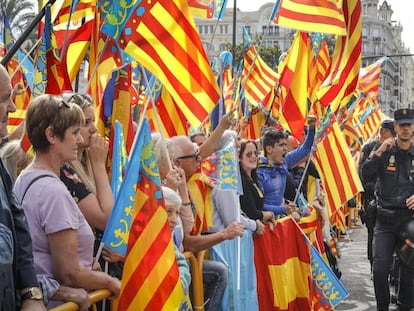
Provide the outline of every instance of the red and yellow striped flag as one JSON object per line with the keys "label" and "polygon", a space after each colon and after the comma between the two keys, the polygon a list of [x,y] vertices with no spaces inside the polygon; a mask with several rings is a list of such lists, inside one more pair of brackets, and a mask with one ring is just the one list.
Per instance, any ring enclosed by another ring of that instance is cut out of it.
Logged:
{"label": "red and yellow striped flag", "polygon": [[332,214],[343,204],[353,197],[356,193],[364,191],[354,162],[341,130],[334,115],[328,109],[324,115],[320,117],[316,137],[316,142],[315,163],[320,174],[323,185],[326,192],[326,200],[329,208]]}
{"label": "red and yellow striped flag", "polygon": [[254,105],[261,103],[271,91],[278,81],[278,74],[270,68],[258,54],[252,42],[248,33],[244,27],[243,30],[244,61],[244,63],[242,78],[242,85],[244,86],[245,96],[248,101]]}
{"label": "red and yellow striped flag", "polygon": [[148,127],[146,127],[143,147],[146,152],[142,152],[139,173],[140,179],[137,186],[133,220],[130,227],[127,252],[125,259],[119,299],[118,310],[131,310],[135,311],[146,310],[178,310],[184,297],[177,264],[166,211],[153,146]]}
{"label": "red and yellow striped flag", "polygon": [[342,10],[342,1],[334,0],[277,0],[270,19],[275,23],[283,26],[309,32],[330,33],[330,34],[345,35],[346,33],[346,27],[344,19],[344,14]]}
{"label": "red and yellow striped flag", "polygon": [[282,114],[279,120],[280,124],[289,131],[295,137],[301,141],[307,113],[308,81],[309,68],[308,63],[309,60],[308,56],[310,47],[308,43],[308,34],[304,32],[297,32],[290,48],[284,60],[281,64],[281,68],[277,71],[280,73],[280,88],[282,100]]}
{"label": "red and yellow striped flag", "polygon": [[260,132],[261,134],[261,130],[264,125],[266,121],[266,114],[262,107],[252,107],[252,105],[249,105],[249,109],[251,109],[251,110],[248,115],[248,121],[247,125],[245,129],[245,133],[244,137],[254,140],[258,139],[261,137]]}
{"label": "red and yellow striped flag", "polygon": [[115,39],[122,49],[155,75],[162,82],[192,126],[197,127],[209,115],[220,96],[218,86],[191,14],[186,0],[175,0],[135,1],[133,5],[112,0],[102,3],[103,9],[107,12],[102,31]]}
{"label": "red and yellow striped flag", "polygon": [[325,79],[329,72],[329,69],[331,64],[331,60],[327,43],[325,39],[322,39],[318,45],[317,52],[316,56],[315,54],[310,52],[311,56],[313,54],[314,58],[309,62],[310,70],[311,72],[316,71],[312,77],[311,75],[309,82],[310,82],[309,86],[310,88],[309,93],[309,97],[311,104],[311,109],[310,114],[316,115],[316,111],[314,111],[314,105],[317,101],[317,92],[320,86]]}
{"label": "red and yellow striped flag", "polygon": [[337,36],[336,42],[330,73],[320,87],[317,96],[319,100],[325,107],[329,105],[334,113],[341,107],[348,103],[357,86],[358,78],[361,65],[362,35],[361,0],[343,0],[343,10],[347,27],[347,34],[344,36]]}
{"label": "red and yellow striped flag", "polygon": [[[162,88],[158,97],[155,103],[156,111],[150,102],[146,114],[150,123],[150,127],[152,131],[162,132],[164,137],[171,137],[181,135],[187,136],[187,123],[185,117],[165,87],[161,86]],[[158,111],[158,118],[160,122],[161,128],[159,126],[157,120],[156,114]]]}
{"label": "red and yellow striped flag", "polygon": [[208,177],[200,172],[197,172],[189,179],[188,184],[188,188],[191,198],[195,205],[194,226],[192,232],[192,234],[196,235],[208,230],[213,224],[213,209],[212,192],[212,188],[209,183],[210,182]]}
{"label": "red and yellow striped flag", "polygon": [[384,56],[372,64],[360,70],[358,83],[357,87],[357,91],[363,93],[367,97],[368,97],[374,101],[377,101],[378,96],[379,84],[379,80],[381,72],[381,64],[385,61],[389,59],[385,56]]}

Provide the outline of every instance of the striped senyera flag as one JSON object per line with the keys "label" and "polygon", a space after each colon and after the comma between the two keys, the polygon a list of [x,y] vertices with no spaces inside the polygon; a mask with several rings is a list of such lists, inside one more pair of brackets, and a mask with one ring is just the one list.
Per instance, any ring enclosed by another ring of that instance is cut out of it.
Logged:
{"label": "striped senyera flag", "polygon": [[[172,97],[164,86],[161,86],[160,94],[157,98],[155,102],[156,109],[155,110],[151,103],[150,103],[146,112],[146,116],[148,117],[150,124],[151,130],[158,132],[162,132],[164,137],[171,137],[181,135],[187,135],[187,126],[186,119],[180,109],[177,105]],[[158,124],[156,113],[158,113],[158,119],[160,123]]]}
{"label": "striped senyera flag", "polygon": [[342,10],[342,1],[334,0],[277,0],[270,19],[276,24],[291,28],[297,29],[308,32],[315,32],[342,35],[346,35],[346,27]]}
{"label": "striped senyera flag", "polygon": [[278,74],[267,65],[257,52],[255,47],[251,41],[250,37],[246,29],[243,26],[243,36],[244,58],[244,66],[242,76],[242,84],[244,88],[246,99],[254,105],[261,103],[271,91],[278,81]]}
{"label": "striped senyera flag", "polygon": [[136,0],[131,5],[125,2],[111,1],[103,2],[103,11],[107,12],[102,31],[115,39],[123,50],[140,63],[160,80],[174,99],[192,126],[197,127],[209,114],[220,97],[218,86],[187,3],[185,0],[160,0],[143,2]]}
{"label": "striped senyera flag", "polygon": [[308,50],[313,48],[308,43],[308,34],[304,32],[297,32],[290,48],[284,60],[281,64],[279,69],[280,75],[280,88],[282,99],[282,116],[279,120],[282,126],[289,130],[291,134],[301,141],[307,113],[308,84],[309,66],[308,67],[309,56],[308,58],[309,51]]}
{"label": "striped senyera flag", "polygon": [[381,66],[384,61],[388,60],[388,57],[384,56],[372,64],[360,70],[358,83],[357,87],[357,91],[364,94],[364,96],[368,97],[375,101],[377,100],[378,96],[379,84],[379,80],[381,72]]}
{"label": "striped senyera flag", "polygon": [[361,0],[343,0],[343,9],[348,33],[344,36],[337,36],[336,43],[329,75],[327,77],[320,87],[317,96],[322,105],[326,107],[330,105],[332,111],[336,113],[337,110],[348,103],[354,92],[357,86],[358,78],[361,65],[362,35]]}
{"label": "striped senyera flag", "polygon": [[326,193],[326,200],[329,208],[332,214],[343,204],[353,197],[356,193],[363,191],[362,185],[353,159],[342,132],[338,124],[335,116],[328,109],[324,115],[320,118],[316,136],[316,150],[314,158],[319,173]]}
{"label": "striped senyera flag", "polygon": [[160,179],[151,137],[148,126],[145,128],[139,171],[139,180],[137,184],[133,215],[129,233],[127,250],[124,265],[119,299],[118,310],[178,310],[183,300],[183,292],[177,263],[162,192]]}
{"label": "striped senyera flag", "polygon": [[201,172],[196,172],[188,181],[188,188],[191,199],[194,204],[195,208],[194,222],[194,226],[192,230],[192,234],[196,235],[206,231],[213,225],[213,210],[212,189],[209,178]]}

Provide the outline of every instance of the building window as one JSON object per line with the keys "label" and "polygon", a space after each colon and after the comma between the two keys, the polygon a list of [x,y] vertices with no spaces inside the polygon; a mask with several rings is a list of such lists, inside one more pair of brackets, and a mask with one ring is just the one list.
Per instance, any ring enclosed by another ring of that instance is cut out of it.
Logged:
{"label": "building window", "polygon": [[267,34],[267,26],[262,26],[262,34],[265,35]]}
{"label": "building window", "polygon": [[226,44],[222,43],[219,45],[219,51],[221,52],[226,50]]}
{"label": "building window", "polygon": [[275,34],[276,35],[280,35],[280,31],[279,26],[274,26]]}
{"label": "building window", "polygon": [[210,33],[211,34],[215,33],[214,32],[214,25],[209,25]]}
{"label": "building window", "polygon": [[202,26],[198,26],[198,28],[199,34],[203,34],[203,27]]}
{"label": "building window", "polygon": [[209,34],[208,30],[209,28],[209,26],[208,25],[204,25],[204,34]]}
{"label": "building window", "polygon": [[268,34],[271,35],[273,35],[273,26],[269,26],[269,30]]}

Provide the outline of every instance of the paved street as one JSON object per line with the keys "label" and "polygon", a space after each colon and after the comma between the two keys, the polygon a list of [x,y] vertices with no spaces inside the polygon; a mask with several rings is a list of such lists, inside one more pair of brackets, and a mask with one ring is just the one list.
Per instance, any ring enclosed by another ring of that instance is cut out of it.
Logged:
{"label": "paved street", "polygon": [[342,256],[339,263],[342,274],[341,280],[350,293],[349,297],[344,300],[341,304],[337,306],[337,310],[361,311],[362,310],[376,310],[376,305],[373,284],[372,280],[370,278],[370,267],[366,252],[367,231],[365,227],[359,224],[348,230],[348,236],[342,239],[339,244]]}

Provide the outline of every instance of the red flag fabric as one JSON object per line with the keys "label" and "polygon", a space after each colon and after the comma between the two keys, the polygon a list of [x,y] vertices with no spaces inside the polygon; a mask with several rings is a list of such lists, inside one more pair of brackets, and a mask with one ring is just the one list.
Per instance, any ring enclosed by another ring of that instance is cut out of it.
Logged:
{"label": "red flag fabric", "polygon": [[280,90],[282,99],[282,115],[279,121],[282,126],[289,130],[292,135],[301,141],[307,113],[308,83],[309,68],[308,63],[309,59],[308,54],[311,48],[308,42],[308,34],[304,32],[297,32],[290,48],[285,58],[280,67],[280,80],[279,82],[281,86]]}
{"label": "red flag fabric", "polygon": [[305,241],[303,234],[298,227],[290,217],[286,217],[278,221],[276,226],[272,232],[267,227],[264,236],[254,236],[255,264],[257,275],[257,286],[259,306],[259,310],[299,310],[303,311],[310,310],[311,305],[310,296],[310,257],[309,248]]}
{"label": "red flag fabric", "polygon": [[321,86],[317,95],[320,101],[325,107],[329,105],[334,113],[342,106],[347,104],[356,88],[361,64],[362,38],[361,0],[343,0],[343,8],[347,30],[347,35],[337,37],[330,73]]}
{"label": "red flag fabric", "polygon": [[103,2],[103,9],[107,8],[107,15],[102,31],[112,36],[122,49],[155,75],[165,86],[192,126],[197,127],[209,115],[220,96],[218,86],[187,3],[185,0],[159,0],[146,2],[136,1],[134,5],[130,6],[125,2],[112,1]]}

